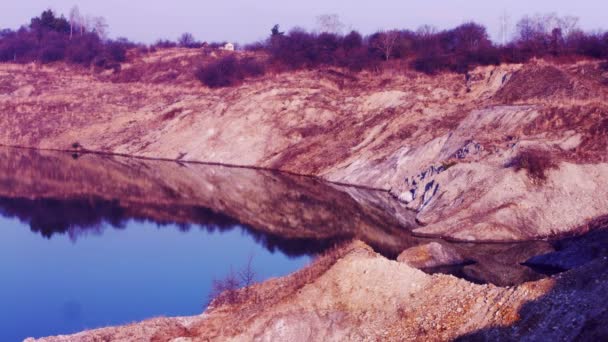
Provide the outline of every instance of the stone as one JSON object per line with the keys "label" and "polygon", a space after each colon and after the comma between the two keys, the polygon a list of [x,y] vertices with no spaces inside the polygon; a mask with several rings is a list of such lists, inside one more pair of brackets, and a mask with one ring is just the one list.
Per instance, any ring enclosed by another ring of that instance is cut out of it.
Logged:
{"label": "stone", "polygon": [[445,246],[437,242],[432,242],[427,244],[421,245],[404,250],[398,257],[397,261],[404,263],[415,268],[430,268],[442,266],[457,265],[466,263],[468,260],[458,253],[453,247]]}

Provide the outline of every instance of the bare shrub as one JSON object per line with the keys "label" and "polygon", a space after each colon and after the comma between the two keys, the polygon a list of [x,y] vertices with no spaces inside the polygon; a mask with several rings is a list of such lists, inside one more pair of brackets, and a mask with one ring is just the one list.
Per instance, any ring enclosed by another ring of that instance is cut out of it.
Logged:
{"label": "bare shrub", "polygon": [[224,278],[220,279],[213,279],[212,284],[211,291],[209,295],[209,301],[214,303],[218,305],[229,304],[233,304],[237,302],[239,297],[237,290],[240,288],[240,282],[236,273],[231,268],[228,274]]}
{"label": "bare shrub", "polygon": [[159,49],[164,49],[177,47],[178,45],[177,43],[170,40],[163,39],[159,39],[153,45],[152,44],[150,48],[155,51]]}
{"label": "bare shrub", "polygon": [[513,167],[516,171],[525,170],[530,178],[535,181],[541,182],[546,180],[546,171],[553,168],[557,167],[556,163],[551,158],[548,153],[549,152],[533,149],[522,151],[508,163],[508,167]]}
{"label": "bare shrub", "polygon": [[240,60],[231,54],[200,68],[196,73],[196,77],[204,84],[211,88],[217,88],[233,86],[238,84],[248,77],[255,77],[263,75],[265,72],[265,66],[260,62],[252,58],[245,58]]}
{"label": "bare shrub", "polygon": [[230,55],[219,60],[202,67],[197,71],[196,76],[201,82],[211,88],[216,88],[232,86],[241,82],[244,78],[239,69],[238,62],[235,56]]}
{"label": "bare shrub", "polygon": [[185,32],[187,33],[183,33],[178,39],[178,42],[179,46],[186,48],[200,48],[202,44],[198,42],[191,33]]}
{"label": "bare shrub", "polygon": [[252,285],[253,285],[257,276],[257,275],[253,267],[253,255],[250,255],[246,264],[239,272],[238,274],[242,285],[243,286],[247,289]]}
{"label": "bare shrub", "polygon": [[234,271],[231,266],[230,270],[226,276],[220,279],[214,279],[212,282],[212,286],[209,295],[209,303],[220,306],[226,304],[234,304],[251,299],[250,298],[250,287],[256,282],[257,274],[253,267],[253,255],[250,255],[246,264],[237,272]]}

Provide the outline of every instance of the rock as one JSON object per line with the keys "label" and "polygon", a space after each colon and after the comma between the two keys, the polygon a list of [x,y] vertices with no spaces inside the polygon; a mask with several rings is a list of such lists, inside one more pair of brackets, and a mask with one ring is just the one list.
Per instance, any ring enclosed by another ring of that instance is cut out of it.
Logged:
{"label": "rock", "polygon": [[415,268],[430,268],[442,266],[465,264],[468,260],[462,256],[452,247],[442,245],[436,242],[432,242],[427,244],[421,245],[407,249],[398,256],[397,261],[404,263]]}
{"label": "rock", "polygon": [[414,195],[412,191],[405,191],[401,193],[397,197],[399,201],[400,201],[407,204],[408,203],[412,202],[414,198]]}
{"label": "rock", "polygon": [[557,251],[535,256],[526,260],[523,264],[537,270],[547,273],[552,273],[564,271],[579,267],[595,259],[608,256],[608,218],[602,218],[596,221],[601,226],[597,230],[581,237],[575,237],[556,242]]}

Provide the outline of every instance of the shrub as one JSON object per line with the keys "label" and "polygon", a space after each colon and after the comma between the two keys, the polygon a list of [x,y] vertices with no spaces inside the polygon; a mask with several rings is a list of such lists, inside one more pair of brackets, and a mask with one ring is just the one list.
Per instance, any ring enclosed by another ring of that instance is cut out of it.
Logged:
{"label": "shrub", "polygon": [[266,70],[264,64],[263,64],[252,57],[243,58],[239,63],[241,71],[244,77],[255,77],[264,75]]}
{"label": "shrub", "polygon": [[546,151],[532,149],[522,151],[508,163],[507,167],[513,167],[516,171],[525,170],[530,178],[535,181],[542,181],[546,180],[546,171],[557,166],[553,161]]}
{"label": "shrub", "polygon": [[251,43],[244,46],[244,50],[247,51],[254,51],[252,52],[259,51],[264,51],[266,50],[266,46],[265,42],[258,41],[258,42]]}
{"label": "shrub", "polygon": [[33,35],[25,34],[21,31],[8,34],[1,39],[0,40],[0,61],[28,62],[37,58],[37,42]]}
{"label": "shrub", "polygon": [[273,62],[292,70],[317,66],[319,63],[318,53],[316,49],[316,36],[299,29],[294,29],[286,35],[276,35],[271,37],[270,50]]}
{"label": "shrub", "polygon": [[103,48],[100,40],[98,36],[91,33],[90,33],[79,36],[75,36],[67,47],[66,56],[69,62],[77,64],[88,65],[101,53]]}
{"label": "shrub", "polygon": [[221,279],[213,279],[210,293],[209,294],[209,303],[213,302],[215,305],[220,306],[226,304],[233,304],[239,301],[239,295],[238,290],[241,286],[240,287],[241,283],[236,273],[231,269],[229,273],[225,277]]}
{"label": "shrub", "polygon": [[196,73],[196,77],[204,84],[211,88],[229,87],[240,83],[247,77],[254,77],[263,75],[265,73],[265,69],[264,65],[253,58],[247,58],[240,60],[231,54],[200,68]]}
{"label": "shrub", "polygon": [[192,34],[188,32],[184,33],[178,38],[178,42],[179,46],[187,48],[196,48],[200,47],[201,44],[198,42],[196,40]]}
{"label": "shrub", "polygon": [[157,50],[156,49],[170,48],[177,47],[177,43],[169,40],[163,39],[158,39],[151,47],[151,49]]}
{"label": "shrub", "polygon": [[64,46],[60,45],[49,44],[44,47],[40,49],[39,59],[41,63],[48,63],[58,61],[64,59]]}
{"label": "shrub", "polygon": [[242,80],[241,75],[238,69],[238,63],[235,57],[231,55],[232,56],[225,57],[202,68],[197,73],[197,78],[206,85],[211,88],[217,88],[230,86],[234,85]]}
{"label": "shrub", "polygon": [[445,60],[442,59],[437,52],[427,52],[429,53],[422,54],[414,59],[412,63],[413,68],[418,71],[428,74],[434,74],[443,68],[445,64]]}
{"label": "shrub", "polygon": [[116,42],[110,42],[106,44],[106,51],[111,60],[118,62],[125,62],[126,60],[126,56],[127,48],[129,45],[119,41],[114,41]]}
{"label": "shrub", "polygon": [[363,39],[361,35],[361,34],[356,31],[352,31],[342,39],[342,46],[344,50],[348,51],[352,51],[360,49],[363,45]]}
{"label": "shrub", "polygon": [[[242,267],[240,271],[235,273],[232,267],[227,275],[220,279],[213,279],[208,303],[212,303],[217,306],[221,306],[225,304],[234,304],[239,302],[248,300],[250,293],[250,287],[256,282],[257,274],[253,267],[253,255],[250,255],[246,264]],[[239,289],[244,288],[243,291]]]}

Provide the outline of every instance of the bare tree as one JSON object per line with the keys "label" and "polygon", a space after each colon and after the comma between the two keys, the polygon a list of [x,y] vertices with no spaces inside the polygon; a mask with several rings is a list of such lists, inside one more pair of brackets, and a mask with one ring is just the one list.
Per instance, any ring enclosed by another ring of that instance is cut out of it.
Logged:
{"label": "bare tree", "polygon": [[243,286],[248,288],[249,286],[253,285],[257,276],[256,272],[253,268],[253,254],[250,254],[250,255],[246,264],[243,268],[239,273],[239,275],[241,282]]}
{"label": "bare tree", "polygon": [[391,30],[389,31],[383,31],[378,33],[373,42],[376,48],[380,50],[384,56],[387,62],[392,55],[394,49],[398,39],[399,35],[399,31],[395,30]]}
{"label": "bare tree", "polygon": [[[229,273],[222,279],[214,279],[212,282],[212,286],[209,295],[209,302],[214,301],[217,305],[228,304],[233,304],[237,302],[241,299],[246,299],[250,294],[249,287],[254,284],[257,277],[257,274],[253,267],[253,261],[254,257],[252,253],[249,257],[247,262],[240,271],[236,272],[235,273],[231,266]],[[240,293],[246,297],[240,297],[238,289],[244,287],[245,287],[245,293]]]}
{"label": "bare tree", "polygon": [[237,302],[238,298],[238,294],[237,291],[240,287],[240,283],[239,278],[231,267],[229,272],[224,278],[220,279],[213,279],[212,284],[211,290],[209,294],[209,302],[214,300],[220,305],[225,303],[230,304]]}
{"label": "bare tree", "polygon": [[108,25],[104,17],[93,17],[90,19],[90,23],[91,27],[90,31],[95,33],[102,39],[106,39],[107,37],[107,33]]}
{"label": "bare tree", "polygon": [[83,25],[82,20],[78,6],[74,6],[70,11],[69,17],[70,25],[70,39],[72,39],[74,32],[79,30]]}
{"label": "bare tree", "polygon": [[506,9],[500,17],[500,32],[499,30],[500,41],[502,45],[506,45],[508,40],[509,40],[511,32],[510,19],[511,19],[509,13],[508,15]]}
{"label": "bare tree", "polygon": [[520,40],[524,41],[528,41],[552,35],[555,29],[558,29],[565,38],[576,31],[579,19],[576,17],[570,16],[560,17],[554,13],[550,13],[548,14],[537,14],[533,16],[524,16],[517,24],[517,32]]}
{"label": "bare tree", "polygon": [[178,39],[178,42],[180,46],[185,47],[192,47],[195,43],[196,45],[196,41],[194,37],[191,33],[185,32],[187,33],[183,33]]}
{"label": "bare tree", "polygon": [[436,34],[437,32],[437,28],[433,26],[429,25],[421,25],[416,31],[416,32],[420,37],[425,38],[429,37]]}
{"label": "bare tree", "polygon": [[317,24],[321,33],[326,33],[341,34],[343,30],[345,25],[341,22],[337,14],[325,14],[317,17]]}
{"label": "bare tree", "polygon": [[564,37],[568,37],[569,36],[574,32],[578,30],[578,25],[579,19],[578,17],[570,16],[566,16],[564,17],[558,18],[558,22],[557,23],[558,27],[561,31]]}

